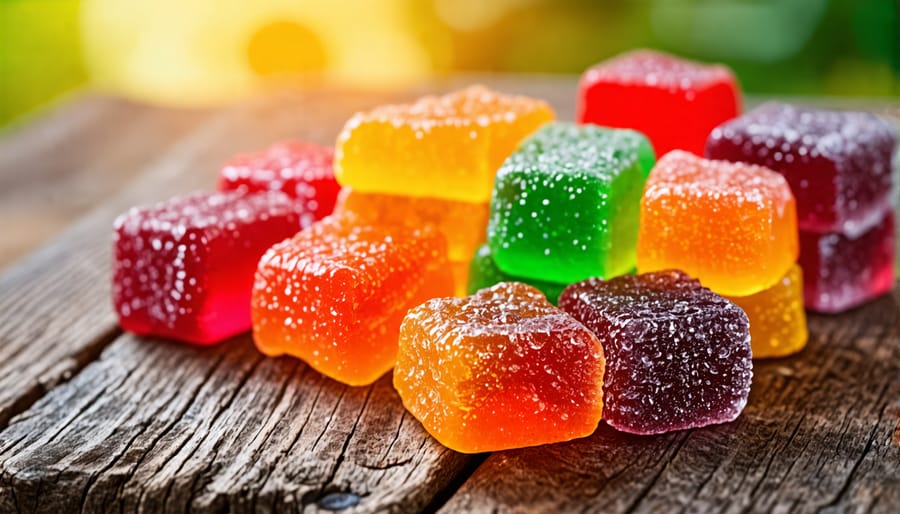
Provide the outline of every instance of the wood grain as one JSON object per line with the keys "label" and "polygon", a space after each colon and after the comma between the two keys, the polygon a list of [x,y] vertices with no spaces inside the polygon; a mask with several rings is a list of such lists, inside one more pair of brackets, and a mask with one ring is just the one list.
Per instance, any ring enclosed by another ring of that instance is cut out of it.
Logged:
{"label": "wood grain", "polygon": [[17,128],[0,140],[0,231],[5,235],[0,241],[0,270],[59,232],[140,175],[147,162],[155,160],[182,137],[210,117],[209,111],[176,110],[136,104],[118,98],[90,95],[68,104],[31,124]]}
{"label": "wood grain", "polygon": [[900,304],[895,296],[886,295],[873,303],[839,317],[812,316],[809,321],[811,339],[805,351],[791,358],[755,362],[750,401],[743,414],[734,423],[658,436],[635,436],[617,432],[603,424],[592,437],[568,443],[494,454],[488,458],[441,512],[712,512],[809,512],[821,509],[832,512],[858,511],[895,512],[900,503],[900,448],[891,438],[900,417]]}
{"label": "wood grain", "polygon": [[407,512],[420,511],[462,469],[468,457],[453,452],[436,443],[404,409],[386,376],[371,387],[352,388],[326,378],[295,359],[266,359],[257,352],[246,335],[218,347],[205,349],[124,335],[73,380],[51,392],[0,435],[1,480],[0,512],[124,511],[129,512],[199,512],[308,511],[340,502],[359,502],[355,510]]}

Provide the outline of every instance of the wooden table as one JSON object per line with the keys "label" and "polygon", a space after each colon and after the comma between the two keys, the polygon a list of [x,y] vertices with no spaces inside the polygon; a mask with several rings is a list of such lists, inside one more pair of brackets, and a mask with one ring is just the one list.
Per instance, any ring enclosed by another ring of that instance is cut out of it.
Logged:
{"label": "wooden table", "polygon": [[[450,88],[472,79],[459,78],[391,94],[317,89],[276,93],[224,110],[180,111],[148,107],[105,96],[80,95],[0,138],[0,217],[3,235],[1,261],[5,263],[86,212],[52,241],[6,269],[0,281],[0,512],[181,512],[318,511],[373,512],[499,512],[846,511],[900,512],[900,317],[898,291],[841,316],[810,316],[810,345],[796,357],[755,363],[753,388],[745,413],[734,423],[648,438],[617,433],[603,424],[592,437],[568,443],[476,456],[458,454],[437,444],[402,407],[386,376],[370,387],[351,388],[324,378],[295,358],[264,359],[245,335],[207,349],[129,335],[118,329],[109,302],[110,235],[113,217],[126,208],[213,185],[218,165],[235,152],[257,149],[278,138],[298,137],[329,144],[351,112],[382,102]],[[564,77],[481,78],[503,90],[540,96],[552,101],[562,119],[573,118],[575,79]],[[896,104],[864,104],[884,112],[898,112]]]}

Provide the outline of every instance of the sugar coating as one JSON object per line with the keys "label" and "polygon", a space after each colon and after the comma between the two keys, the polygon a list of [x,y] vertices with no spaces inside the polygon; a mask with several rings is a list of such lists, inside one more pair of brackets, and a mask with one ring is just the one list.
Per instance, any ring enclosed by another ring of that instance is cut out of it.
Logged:
{"label": "sugar coating", "polygon": [[731,71],[723,65],[713,65],[681,59],[664,53],[646,50],[637,50],[620,55],[590,68],[582,76],[579,87],[578,121],[614,127],[631,128],[646,134],[659,156],[675,149],[682,149],[700,155],[709,132],[719,124],[736,116],[740,110],[739,87]]}
{"label": "sugar coating", "polygon": [[795,202],[787,183],[780,174],[759,166],[703,159],[681,151],[673,151],[661,158],[648,178],[641,204],[641,220],[637,248],[637,265],[639,273],[668,269],[681,269],[718,293],[731,296],[744,296],[756,293],[773,285],[784,275],[797,259],[798,249]]}
{"label": "sugar coating", "polygon": [[416,228],[431,225],[444,234],[448,242],[448,257],[453,262],[467,262],[472,254],[484,240],[488,216],[488,204],[464,202],[434,198],[412,197],[360,192],[346,187],[339,196],[335,211],[335,215],[352,214],[363,224],[399,224]]}
{"label": "sugar coating", "polygon": [[808,339],[808,333],[804,308],[802,272],[799,266],[795,265],[774,285],[758,293],[741,297],[726,297],[747,313],[750,324],[751,342],[753,358],[762,358],[781,357],[796,353],[804,348]]}
{"label": "sugar coating", "polygon": [[504,95],[480,86],[473,86],[441,97],[427,96],[412,104],[382,106],[365,113],[358,113],[347,122],[337,141],[335,172],[340,183],[363,192],[375,192],[405,196],[427,197],[485,204],[489,200],[496,170],[521,141],[543,124],[555,118],[552,109],[543,101],[521,96]]}
{"label": "sugar coating", "polygon": [[621,276],[608,281],[589,279],[569,286],[560,297],[560,307],[591,329],[601,341],[607,362],[604,384],[604,420],[618,430],[639,434],[655,434],[733,421],[740,414],[747,402],[752,376],[752,365],[749,326],[746,314],[737,306],[707,289],[680,271],[669,270],[634,276]]}
{"label": "sugar coating", "polygon": [[681,91],[694,91],[720,82],[733,80],[733,73],[724,65],[702,63],[679,58],[660,52],[649,50],[634,50],[617,56],[588,69],[582,79],[588,82],[613,81],[626,85],[637,85],[664,88],[672,92]]}
{"label": "sugar coating", "polygon": [[806,308],[815,311],[830,313],[838,313],[852,308],[892,290],[895,278],[894,264],[895,260],[895,215],[889,210],[878,223],[866,232],[856,237],[851,237],[838,232],[822,233],[800,230],[800,252],[799,263],[803,269],[804,294]]}
{"label": "sugar coating", "polygon": [[239,190],[254,192],[272,190],[281,191],[298,200],[301,209],[300,213],[304,227],[332,213],[340,187],[333,175],[333,149],[302,141],[285,141],[274,144],[260,152],[236,155],[224,165],[220,172],[218,187],[220,191]]}
{"label": "sugar coating", "polygon": [[430,228],[412,229],[397,225],[374,226],[353,224],[348,217],[326,217],[291,238],[273,246],[260,259],[256,274],[252,300],[253,338],[260,351],[271,356],[287,354],[301,358],[316,370],[336,380],[353,385],[363,385],[373,382],[392,367],[396,356],[399,326],[408,309],[430,298],[453,294],[453,282],[446,256],[446,241],[440,233]]}
{"label": "sugar coating", "polygon": [[467,294],[473,294],[482,289],[488,288],[502,282],[519,282],[527,284],[541,291],[552,304],[556,305],[560,294],[568,284],[561,284],[512,276],[500,270],[495,263],[489,246],[485,244],[478,248],[469,265]]}
{"label": "sugar coating", "polygon": [[114,220],[114,251],[112,281],[113,302],[121,326],[126,330],[140,334],[149,334],[201,344],[213,344],[250,328],[250,297],[256,263],[269,246],[296,233],[301,228],[297,204],[284,193],[274,192],[245,195],[237,192],[222,193],[195,193],[147,207],[134,207]]}
{"label": "sugar coating", "polygon": [[525,284],[501,283],[466,298],[436,298],[412,309],[401,326],[400,349],[394,375],[394,384],[406,407],[439,442],[457,451],[473,453],[559,442],[588,435],[594,431],[601,417],[604,360],[602,348],[593,334],[570,316],[551,305],[539,291]]}
{"label": "sugar coating", "polygon": [[881,220],[890,203],[891,177],[891,160],[897,145],[897,134],[887,122],[870,113],[830,111],[797,107],[789,104],[770,102],[712,130],[706,146],[706,155],[711,158],[759,164],[781,173],[789,183],[797,201],[799,228],[819,232],[842,232],[857,237]]}
{"label": "sugar coating", "polygon": [[497,173],[488,227],[488,241],[497,266],[510,275],[541,281],[569,283],[592,276],[610,277],[626,272],[635,266],[635,247],[638,229],[639,202],[646,177],[655,159],[647,139],[634,131],[575,125],[570,123],[552,123],[544,126],[524,142],[505,162]]}

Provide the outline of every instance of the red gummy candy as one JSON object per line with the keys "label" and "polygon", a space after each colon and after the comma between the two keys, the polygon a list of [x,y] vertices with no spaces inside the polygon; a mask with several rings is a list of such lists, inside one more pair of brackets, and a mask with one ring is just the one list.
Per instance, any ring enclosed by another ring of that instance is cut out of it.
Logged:
{"label": "red gummy candy", "polygon": [[332,166],[334,154],[333,149],[301,141],[287,141],[277,143],[258,153],[240,154],[232,158],[221,170],[218,187],[222,191],[239,189],[251,192],[271,190],[281,191],[300,201],[301,213],[304,227],[330,214],[334,209],[340,186],[335,179]]}
{"label": "red gummy candy", "polygon": [[676,148],[702,155],[707,137],[712,129],[721,123],[735,117],[739,112],[739,87],[731,71],[723,65],[711,65],[680,59],[670,55],[641,49],[621,55],[588,69],[580,80],[578,122],[641,131],[650,139],[657,155],[663,155]]}
{"label": "red gummy candy", "polygon": [[177,198],[149,207],[133,208],[115,220],[112,290],[113,302],[122,328],[138,334],[153,335],[200,344],[216,343],[250,328],[250,301],[256,264],[264,252],[275,243],[293,235],[301,228],[296,202],[283,193],[273,192],[246,195],[238,192],[199,193]]}

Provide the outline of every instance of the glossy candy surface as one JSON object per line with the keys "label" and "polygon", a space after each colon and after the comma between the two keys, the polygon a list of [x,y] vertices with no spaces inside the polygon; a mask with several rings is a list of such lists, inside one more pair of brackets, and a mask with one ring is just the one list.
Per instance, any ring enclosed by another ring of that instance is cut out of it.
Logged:
{"label": "glossy candy surface", "polygon": [[275,192],[246,195],[236,192],[222,193],[196,193],[148,207],[134,208],[115,220],[112,289],[113,302],[121,327],[134,333],[160,336],[200,344],[216,343],[250,328],[250,300],[256,263],[268,247],[300,230],[300,219],[296,203],[283,193]]}
{"label": "glossy candy surface", "polygon": [[767,289],[749,296],[727,298],[744,310],[750,322],[751,345],[754,358],[782,357],[798,352],[804,348],[808,339],[808,333],[804,308],[802,270],[795,264],[782,279]]}
{"label": "glossy candy surface", "polygon": [[617,277],[608,281],[589,279],[569,286],[560,297],[560,307],[583,323],[597,335],[603,347],[607,365],[604,381],[604,420],[616,429],[637,434],[653,434],[733,421],[747,404],[752,375],[752,365],[749,327],[746,314],[734,304],[701,286],[699,282],[678,271],[662,271],[643,275]]}
{"label": "glossy candy surface", "polygon": [[721,123],[737,116],[740,110],[739,85],[728,67],[690,61],[654,51],[640,50],[620,55],[588,69],[581,78],[579,89],[578,122],[633,129],[647,135],[658,156],[675,149],[682,149],[701,156],[707,137],[712,129]]}
{"label": "glossy candy surface", "polygon": [[493,259],[490,248],[486,243],[477,250],[469,265],[467,293],[473,294],[482,289],[488,288],[502,282],[519,282],[527,284],[541,291],[552,304],[556,305],[560,294],[567,285],[512,276],[499,269]]}
{"label": "glossy candy surface", "polygon": [[807,309],[829,313],[836,313],[852,308],[891,290],[894,284],[895,238],[895,215],[889,210],[880,221],[866,232],[854,238],[841,233],[820,233],[800,231],[800,254],[799,263],[803,269],[804,295]]}
{"label": "glossy candy surface", "polygon": [[817,232],[842,232],[852,237],[860,235],[882,219],[885,211],[889,209],[891,184],[891,160],[897,145],[897,135],[887,122],[870,113],[860,112],[841,112],[802,108],[787,104],[771,102],[718,127],[712,132],[706,146],[706,157],[762,165],[782,174],[790,185],[797,202],[799,229]]}
{"label": "glossy candy surface", "polygon": [[291,238],[271,247],[259,261],[252,298],[253,336],[259,351],[271,356],[286,354],[301,358],[318,371],[336,380],[353,385],[363,385],[373,382],[394,366],[400,324],[408,309],[430,298],[453,294],[453,281],[446,257],[446,242],[441,234],[431,229],[412,229],[397,225],[383,226],[359,225],[342,218],[327,217]]}
{"label": "glossy candy surface", "polygon": [[376,192],[404,196],[439,198],[476,203],[485,203],[489,200],[495,174],[500,165],[522,140],[543,124],[554,118],[554,113],[546,102],[526,97],[500,94],[481,86],[475,86],[440,97],[427,96],[412,104],[383,106],[365,113],[359,113],[348,121],[338,139],[335,166],[336,176],[341,184],[362,192]]}
{"label": "glossy candy surface", "polygon": [[299,141],[284,141],[273,145],[258,153],[240,154],[234,157],[224,165],[220,172],[218,189],[223,191],[232,190],[242,190],[252,192],[272,190],[281,191],[298,200],[301,209],[300,214],[305,226],[330,214],[333,210],[340,187],[333,175],[333,150],[310,143]]}
{"label": "glossy candy surface", "polygon": [[538,290],[524,284],[502,283],[466,298],[440,298],[431,300],[411,310],[402,324],[397,365],[394,372],[394,384],[406,407],[439,442],[457,451],[472,453],[545,444],[586,436],[595,431],[603,409],[602,390],[604,367],[603,351],[596,337],[580,323],[550,304]]}
{"label": "glossy candy surface", "polygon": [[497,174],[488,227],[488,241],[497,267],[511,275],[541,281],[568,283],[594,276],[610,277],[625,273],[635,266],[635,248],[638,230],[639,202],[647,175],[654,161],[653,153],[646,138],[636,132],[562,123],[550,123],[526,140],[504,163]]}
{"label": "glossy candy surface", "polygon": [[339,195],[335,215],[351,214],[362,224],[398,224],[416,228],[431,225],[447,237],[449,259],[453,262],[466,262],[485,239],[485,232],[488,216],[488,205],[484,203],[473,203],[431,198],[398,196],[375,193],[363,193],[347,188]]}
{"label": "glossy candy surface", "polygon": [[640,273],[668,269],[681,269],[718,293],[731,296],[745,296],[764,290],[776,283],[797,260],[798,248],[795,202],[787,183],[781,175],[759,166],[703,159],[682,151],[673,151],[660,159],[648,178],[641,204],[641,219],[637,250],[637,266]]}

